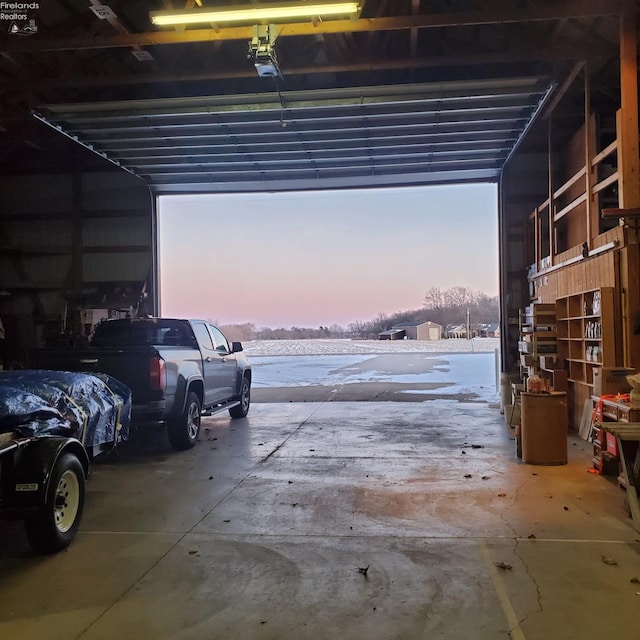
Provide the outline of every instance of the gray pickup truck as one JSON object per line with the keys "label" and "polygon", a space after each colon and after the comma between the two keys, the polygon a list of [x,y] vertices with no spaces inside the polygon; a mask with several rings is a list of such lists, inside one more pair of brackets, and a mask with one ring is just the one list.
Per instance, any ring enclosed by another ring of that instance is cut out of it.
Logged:
{"label": "gray pickup truck", "polygon": [[166,424],[170,444],[176,449],[187,449],[193,447],[198,439],[201,416],[228,410],[232,418],[244,418],[250,407],[251,368],[240,342],[230,343],[218,328],[204,321],[162,318],[130,318],[104,321],[97,326],[89,346],[82,349],[40,349],[33,352],[33,368],[106,373],[129,387],[132,393],[132,427],[142,423]]}

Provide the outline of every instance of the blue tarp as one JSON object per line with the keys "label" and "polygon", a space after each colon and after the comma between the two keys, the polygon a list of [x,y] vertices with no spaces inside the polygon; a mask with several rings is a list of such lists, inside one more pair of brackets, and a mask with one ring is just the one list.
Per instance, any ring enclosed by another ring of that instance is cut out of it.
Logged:
{"label": "blue tarp", "polygon": [[116,379],[105,374],[91,374],[56,371],[34,370],[0,371],[0,432],[13,432],[21,436],[61,435],[78,438],[87,448],[128,438],[131,412],[131,390]]}

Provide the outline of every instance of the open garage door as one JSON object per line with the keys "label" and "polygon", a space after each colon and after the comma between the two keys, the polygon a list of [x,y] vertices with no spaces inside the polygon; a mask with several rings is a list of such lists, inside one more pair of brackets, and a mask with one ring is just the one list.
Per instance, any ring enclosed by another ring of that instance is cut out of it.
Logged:
{"label": "open garage door", "polygon": [[37,118],[146,181],[158,194],[395,186],[474,182],[495,182],[503,165],[553,88],[547,77],[516,77],[497,79],[304,91],[273,91],[269,93],[72,104],[46,105],[34,112]]}
{"label": "open garage door", "polygon": [[[548,255],[553,237],[573,248],[564,228],[570,206],[581,199],[572,194],[578,183],[599,180],[589,169],[578,175],[566,162],[566,149],[585,132],[604,131],[596,157],[614,153],[622,69],[628,96],[635,92],[637,24],[632,2],[615,0],[524,0],[518,3],[466,0],[361,0],[357,17],[332,20],[309,16],[278,25],[274,48],[281,77],[265,78],[247,52],[260,25],[192,25],[167,28],[152,24],[151,13],[180,3],[52,0],[24,8],[25,17],[1,30],[0,202],[3,249],[0,264],[0,312],[16,314],[16,328],[33,315],[46,323],[72,300],[104,299],[103,283],[115,283],[128,296],[131,282],[149,284],[133,291],[155,305],[157,289],[152,282],[157,264],[155,195],[253,192],[500,182],[501,285],[510,306],[503,318],[527,297],[526,267]],[[638,121],[626,99],[620,139],[638,137],[630,127]],[[555,181],[569,179],[558,208],[553,215]],[[535,255],[525,255],[525,235],[539,229]],[[212,0],[182,2],[195,11],[220,4]],[[606,162],[607,182],[601,188],[615,187],[615,166]],[[586,228],[598,229],[597,220],[587,219]],[[599,116],[592,127],[588,113]],[[35,329],[24,343],[34,342]]]}

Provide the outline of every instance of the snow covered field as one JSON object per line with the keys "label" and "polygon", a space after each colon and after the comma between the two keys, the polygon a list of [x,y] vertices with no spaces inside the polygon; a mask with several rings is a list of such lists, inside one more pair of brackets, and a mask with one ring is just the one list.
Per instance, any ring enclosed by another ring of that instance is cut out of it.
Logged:
{"label": "snow covered field", "polygon": [[475,338],[470,340],[462,339],[435,340],[427,341],[404,340],[400,341],[334,339],[288,340],[275,340],[253,341],[242,343],[248,356],[281,355],[336,355],[359,354],[415,353],[494,353],[500,346],[498,338]]}
{"label": "snow covered field", "polygon": [[361,383],[397,383],[408,385],[403,394],[450,396],[452,400],[462,395],[472,394],[479,401],[495,402],[499,399],[496,383],[496,351],[499,341],[494,339],[476,339],[472,341],[460,340],[426,341],[364,341],[330,340],[270,341],[246,343],[245,350],[250,358],[254,373],[253,386],[257,389],[310,386],[317,385],[332,387]]}

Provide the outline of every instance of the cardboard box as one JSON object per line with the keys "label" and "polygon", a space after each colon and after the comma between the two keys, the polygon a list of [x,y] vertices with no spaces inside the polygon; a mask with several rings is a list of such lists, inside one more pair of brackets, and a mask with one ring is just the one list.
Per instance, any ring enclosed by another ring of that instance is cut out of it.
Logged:
{"label": "cardboard box", "polygon": [[594,466],[599,469],[601,475],[606,476],[617,476],[620,472],[618,458],[603,450],[594,460]]}
{"label": "cardboard box", "polygon": [[537,357],[533,355],[524,354],[520,354],[520,359],[521,365],[526,366],[535,366],[537,363]]}
{"label": "cardboard box", "polygon": [[622,367],[609,368],[607,367],[594,367],[593,372],[593,395],[598,396],[615,394],[620,393],[627,393],[632,389],[625,377],[635,373],[635,369]]}
{"label": "cardboard box", "polygon": [[565,369],[565,363],[564,358],[558,356],[544,355],[540,355],[540,368],[548,370]]}

